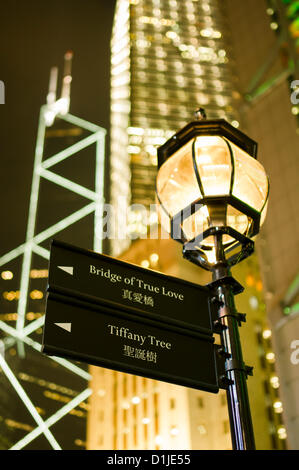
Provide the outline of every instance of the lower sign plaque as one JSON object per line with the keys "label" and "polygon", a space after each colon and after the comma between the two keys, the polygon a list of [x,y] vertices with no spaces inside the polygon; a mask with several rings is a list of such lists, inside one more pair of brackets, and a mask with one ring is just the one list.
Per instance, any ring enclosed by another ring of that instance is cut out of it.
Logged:
{"label": "lower sign plaque", "polygon": [[43,352],[50,355],[66,357],[116,370],[189,387],[217,393],[219,389],[216,358],[217,350],[212,338],[197,333],[166,325],[162,325],[151,320],[142,320],[138,317],[115,311],[107,306],[94,305],[65,297],[54,293],[49,293],[47,301],[47,308],[43,340]]}

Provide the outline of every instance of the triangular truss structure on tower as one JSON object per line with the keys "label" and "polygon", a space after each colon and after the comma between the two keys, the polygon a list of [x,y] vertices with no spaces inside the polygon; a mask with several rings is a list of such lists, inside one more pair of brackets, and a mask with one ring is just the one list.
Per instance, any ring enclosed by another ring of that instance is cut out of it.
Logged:
{"label": "triangular truss structure on tower", "polygon": [[[70,65],[71,56],[68,52],[65,57],[66,63],[62,89],[61,98],[56,101],[56,86],[53,82],[57,81],[57,69],[52,69],[51,73],[50,88],[46,105],[41,107],[35,155],[27,228],[26,241],[16,248],[0,257],[0,267],[6,265],[17,258],[22,257],[19,299],[16,324],[14,328],[4,321],[0,321],[0,328],[7,336],[1,343],[0,366],[6,377],[38,426],[10,448],[19,451],[43,433],[53,449],[62,449],[49,428],[91,395],[91,391],[88,387],[80,393],[46,420],[40,416],[32,400],[26,392],[15,374],[5,359],[5,349],[9,347],[13,341],[17,341],[19,355],[24,357],[24,344],[39,352],[41,351],[41,344],[29,336],[42,326],[44,322],[44,315],[26,324],[26,317],[32,259],[34,254],[48,260],[51,253],[41,245],[63,230],[90,214],[94,214],[94,238],[93,249],[98,252],[102,251],[101,229],[104,198],[104,170],[105,148],[105,129],[68,113],[70,84],[71,80]],[[86,199],[88,203],[78,210],[59,220],[37,234],[36,225],[41,190],[40,184],[43,178]],[[95,180],[94,191],[56,173],[54,168],[56,164],[73,157],[80,158],[79,152],[95,143]],[[53,124],[56,118],[81,128],[84,132],[88,131],[89,135],[49,157],[45,158],[44,153],[44,148],[46,129]],[[52,357],[51,359],[88,382],[91,374],[72,362],[62,358]]]}

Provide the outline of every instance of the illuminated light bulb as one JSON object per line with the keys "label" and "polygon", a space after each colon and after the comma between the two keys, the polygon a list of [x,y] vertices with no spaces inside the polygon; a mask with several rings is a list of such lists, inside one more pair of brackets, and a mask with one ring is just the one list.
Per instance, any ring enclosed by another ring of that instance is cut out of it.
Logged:
{"label": "illuminated light bulb", "polygon": [[271,386],[275,389],[279,388],[279,378],[276,376],[272,376],[270,379]]}
{"label": "illuminated light bulb", "polygon": [[177,33],[176,33],[173,31],[167,31],[166,36],[167,37],[170,39],[176,39],[178,37]]}
{"label": "illuminated light bulb", "polygon": [[216,253],[214,248],[212,248],[212,250],[206,252],[207,259],[209,263],[215,263],[216,259]]}
{"label": "illuminated light bulb", "polygon": [[155,438],[155,444],[160,446],[161,444],[162,446],[163,441],[163,437],[159,435],[158,434]]}
{"label": "illuminated light bulb", "polygon": [[127,130],[128,134],[131,135],[142,135],[140,136],[144,135],[144,130],[143,128],[133,127],[128,127]]}
{"label": "illuminated light bulb", "polygon": [[270,352],[266,354],[266,358],[268,362],[273,363],[275,362],[275,354],[272,352]]}
{"label": "illuminated light bulb", "polygon": [[262,334],[264,339],[267,339],[271,337],[272,333],[270,329],[265,329],[267,330],[264,330]]}
{"label": "illuminated light bulb", "polygon": [[97,393],[99,395],[97,396],[104,397],[106,395],[106,391],[103,389],[99,389]]}
{"label": "illuminated light bulb", "polygon": [[253,310],[257,310],[259,305],[259,302],[257,298],[258,297],[252,296],[249,298],[249,302],[250,306]]}
{"label": "illuminated light bulb", "polygon": [[139,154],[141,150],[139,146],[137,146],[129,145],[127,148],[128,153],[131,154]]}
{"label": "illuminated light bulb", "polygon": [[140,403],[141,399],[137,396],[134,396],[131,401],[132,403],[136,405]]}
{"label": "illuminated light bulb", "polygon": [[143,268],[149,268],[150,264],[148,260],[142,260],[140,264]]}
{"label": "illuminated light bulb", "polygon": [[282,413],[283,410],[281,401],[277,401],[275,402],[274,402],[273,406],[275,413]]}
{"label": "illuminated light bulb", "polygon": [[171,435],[173,436],[177,436],[179,433],[179,429],[177,427],[173,427],[170,432]]}
{"label": "illuminated light bulb", "polygon": [[263,287],[262,281],[258,280],[260,281],[257,281],[256,286],[256,290],[260,292],[262,291]]}
{"label": "illuminated light bulb", "polygon": [[282,427],[278,428],[277,432],[279,439],[285,439],[287,438],[287,434],[286,429],[284,426],[280,426]]}
{"label": "illuminated light bulb", "polygon": [[151,263],[155,264],[157,263],[159,259],[159,255],[157,253],[153,253],[150,255],[150,259]]}
{"label": "illuminated light bulb", "polygon": [[126,410],[130,408],[130,404],[127,402],[123,402],[122,407],[125,411]]}
{"label": "illuminated light bulb", "polygon": [[248,275],[247,277],[246,275],[246,279],[245,281],[247,285],[251,287],[252,286],[254,285],[254,277],[252,275]]}
{"label": "illuminated light bulb", "polygon": [[145,416],[142,420],[142,424],[146,424],[145,425],[150,423],[150,419],[146,417]]}

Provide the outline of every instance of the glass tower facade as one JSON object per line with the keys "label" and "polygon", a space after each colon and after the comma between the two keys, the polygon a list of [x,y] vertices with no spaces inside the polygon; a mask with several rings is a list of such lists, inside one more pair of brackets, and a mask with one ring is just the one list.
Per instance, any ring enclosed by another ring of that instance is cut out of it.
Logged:
{"label": "glass tower facade", "polygon": [[240,99],[230,57],[229,39],[225,22],[225,15],[220,0],[187,0],[183,2],[175,0],[119,0],[117,4],[112,39],[111,98],[111,203],[118,208],[119,204],[132,205],[128,215],[126,236],[112,242],[111,251],[115,256],[128,247],[130,238],[135,238],[145,234],[149,225],[156,222],[155,212],[146,213],[139,205],[149,208],[154,201],[157,155],[157,147],[161,145],[180,128],[193,119],[196,108],[200,106],[205,108],[208,118],[224,118],[238,128],[239,120],[237,111]]}

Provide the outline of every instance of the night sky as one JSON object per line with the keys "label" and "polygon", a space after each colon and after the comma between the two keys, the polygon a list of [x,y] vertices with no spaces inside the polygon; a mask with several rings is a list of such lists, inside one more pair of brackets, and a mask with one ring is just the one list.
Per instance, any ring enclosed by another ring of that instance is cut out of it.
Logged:
{"label": "night sky", "polygon": [[60,73],[58,83],[59,88],[62,74],[64,53],[68,50],[74,51],[72,75],[73,75],[71,98],[70,113],[95,123],[107,129],[109,125],[109,88],[110,40],[115,0],[53,0],[49,2],[38,0],[30,0],[22,1],[12,0],[1,4],[0,53],[0,79],[5,83],[6,103],[0,106],[1,203],[1,233],[0,256],[24,242],[26,230],[39,110],[46,101],[50,68],[57,65]]}

